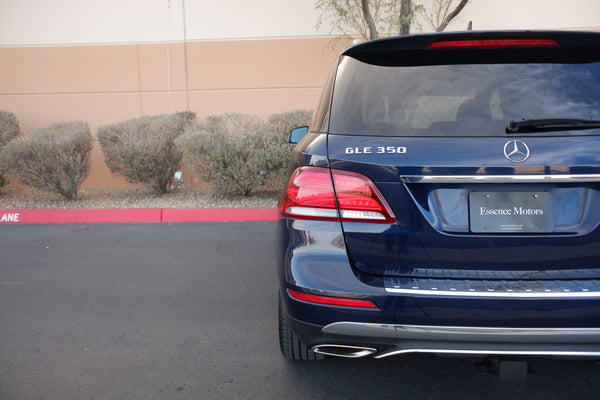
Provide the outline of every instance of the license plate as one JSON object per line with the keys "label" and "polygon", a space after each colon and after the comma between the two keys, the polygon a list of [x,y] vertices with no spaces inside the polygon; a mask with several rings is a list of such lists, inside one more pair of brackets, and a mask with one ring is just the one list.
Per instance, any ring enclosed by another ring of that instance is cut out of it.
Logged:
{"label": "license plate", "polygon": [[548,233],[553,231],[553,203],[552,194],[548,192],[471,192],[469,198],[470,231],[474,233]]}

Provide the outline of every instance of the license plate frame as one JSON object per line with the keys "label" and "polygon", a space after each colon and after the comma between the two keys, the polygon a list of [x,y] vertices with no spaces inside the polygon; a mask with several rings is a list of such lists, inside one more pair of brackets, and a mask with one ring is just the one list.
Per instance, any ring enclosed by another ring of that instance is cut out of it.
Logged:
{"label": "license plate frame", "polygon": [[504,233],[508,234],[523,233],[550,233],[554,231],[553,203],[552,192],[470,192],[469,197],[469,224],[471,233]]}

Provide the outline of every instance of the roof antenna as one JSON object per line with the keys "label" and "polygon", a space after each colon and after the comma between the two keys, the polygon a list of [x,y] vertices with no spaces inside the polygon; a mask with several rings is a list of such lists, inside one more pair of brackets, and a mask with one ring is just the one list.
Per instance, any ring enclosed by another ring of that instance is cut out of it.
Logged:
{"label": "roof antenna", "polygon": [[472,21],[469,21],[468,25],[467,26],[467,31],[472,31],[472,25],[473,27]]}

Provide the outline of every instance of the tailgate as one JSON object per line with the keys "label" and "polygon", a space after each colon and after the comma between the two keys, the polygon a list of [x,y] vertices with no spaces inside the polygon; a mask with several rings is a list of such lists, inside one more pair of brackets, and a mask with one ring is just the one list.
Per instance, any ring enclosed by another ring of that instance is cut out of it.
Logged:
{"label": "tailgate", "polygon": [[[392,208],[397,220],[392,224],[342,222],[348,254],[355,268],[369,274],[403,277],[484,279],[551,279],[598,278],[600,253],[600,171],[600,136],[510,137],[454,137],[432,138],[328,135],[328,145],[331,168],[353,171],[366,175],[374,182]],[[527,160],[510,161],[505,155],[523,144],[528,148]]]}

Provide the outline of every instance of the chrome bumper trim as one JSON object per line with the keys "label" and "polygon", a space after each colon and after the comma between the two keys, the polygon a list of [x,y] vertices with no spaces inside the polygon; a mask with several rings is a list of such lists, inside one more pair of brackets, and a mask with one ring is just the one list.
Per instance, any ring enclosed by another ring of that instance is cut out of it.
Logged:
{"label": "chrome bumper trim", "polygon": [[558,298],[562,299],[571,298],[600,298],[600,280],[596,279],[578,280],[489,280],[455,279],[407,278],[388,277],[383,281],[387,293],[422,296],[468,297],[487,298],[536,298],[545,299]]}
{"label": "chrome bumper trim", "polygon": [[454,349],[438,349],[434,348],[430,349],[414,349],[397,350],[381,353],[373,358],[379,359],[403,354],[418,353],[451,354],[480,355],[499,355],[522,356],[545,356],[568,357],[600,357],[600,350],[579,351],[547,350],[543,351],[523,350],[505,350],[483,349],[478,350],[472,349],[462,349],[458,348]]}
{"label": "chrome bumper trim", "polygon": [[382,324],[351,322],[337,322],[324,326],[321,331],[331,334],[406,339],[414,339],[423,341],[434,340],[471,341],[475,340],[485,342],[526,342],[536,341],[569,343],[574,342],[587,342],[600,343],[600,328],[527,328],[439,326]]}
{"label": "chrome bumper trim", "polygon": [[526,183],[553,182],[596,182],[600,181],[600,174],[558,174],[536,175],[530,174],[528,175],[409,175],[400,177],[401,181],[405,183],[497,183],[507,183],[511,182]]}
{"label": "chrome bumper trim", "polygon": [[600,328],[510,328],[488,327],[430,326],[381,324],[348,322],[337,322],[326,326],[321,330],[327,334],[349,336],[355,341],[362,337],[395,343],[391,348],[378,354],[375,358],[382,358],[399,354],[412,353],[486,354],[571,356],[600,357]]}

